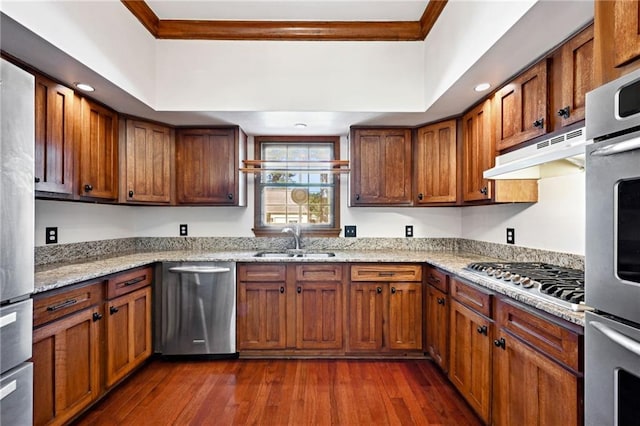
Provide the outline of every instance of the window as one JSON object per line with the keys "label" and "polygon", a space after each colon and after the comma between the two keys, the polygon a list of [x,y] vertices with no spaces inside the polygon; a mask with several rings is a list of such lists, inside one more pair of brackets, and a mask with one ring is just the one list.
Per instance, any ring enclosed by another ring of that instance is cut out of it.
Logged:
{"label": "window", "polygon": [[339,175],[330,162],[339,158],[339,137],[283,137],[266,136],[255,138],[255,158],[263,161],[261,168],[265,170],[255,174],[255,221],[254,232],[257,236],[279,234],[284,226],[291,224],[299,224],[304,234],[315,236],[338,236],[340,231],[339,210]]}

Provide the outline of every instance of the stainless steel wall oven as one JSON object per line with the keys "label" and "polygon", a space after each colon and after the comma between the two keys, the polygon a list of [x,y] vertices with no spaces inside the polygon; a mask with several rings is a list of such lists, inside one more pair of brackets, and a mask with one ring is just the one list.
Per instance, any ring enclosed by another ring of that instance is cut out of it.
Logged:
{"label": "stainless steel wall oven", "polygon": [[627,425],[638,424],[640,417],[640,71],[636,71],[598,88],[587,95],[586,129],[587,137],[595,142],[588,146],[586,154],[586,233],[585,288],[586,303],[596,311],[586,313],[585,346],[585,424],[590,425]]}

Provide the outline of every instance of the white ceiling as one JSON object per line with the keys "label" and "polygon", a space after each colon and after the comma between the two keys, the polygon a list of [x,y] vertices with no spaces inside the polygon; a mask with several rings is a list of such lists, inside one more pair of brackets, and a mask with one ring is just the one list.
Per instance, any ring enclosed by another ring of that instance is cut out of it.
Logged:
{"label": "white ceiling", "polygon": [[[106,89],[94,98],[122,112],[175,125],[200,125],[237,124],[250,135],[333,134],[346,135],[351,125],[392,125],[415,126],[459,114],[486,95],[473,92],[472,87],[480,81],[489,81],[495,84],[503,82],[593,18],[593,1],[570,1],[544,0],[539,2],[485,54],[424,112],[318,111],[154,111],[145,104],[3,14],[0,25],[2,49],[69,85],[75,81],[93,81]],[[426,5],[426,1],[393,1],[337,0],[315,1],[300,0],[278,1],[263,0],[251,1],[153,1],[147,2],[161,19],[269,19],[341,19],[391,19],[418,20]],[[308,124],[306,129],[293,128],[293,124],[301,122]]]}
{"label": "white ceiling", "polygon": [[188,1],[148,0],[147,4],[160,19],[219,20],[268,20],[285,21],[289,20],[304,21],[419,21],[429,1],[421,0],[388,0],[384,1],[354,0],[283,0],[279,1],[267,0],[256,0],[250,1],[242,0],[228,1],[222,0]]}

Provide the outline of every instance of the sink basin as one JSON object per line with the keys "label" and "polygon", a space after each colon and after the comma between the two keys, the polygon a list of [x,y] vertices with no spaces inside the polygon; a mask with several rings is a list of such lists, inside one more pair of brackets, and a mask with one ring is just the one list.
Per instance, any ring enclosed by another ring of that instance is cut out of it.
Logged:
{"label": "sink basin", "polygon": [[259,252],[254,255],[254,257],[269,258],[287,258],[294,257],[294,254],[282,252]]}
{"label": "sink basin", "polygon": [[259,252],[254,255],[254,257],[267,258],[292,258],[294,257],[299,258],[322,258],[335,257],[335,253],[331,252],[303,252],[299,253],[287,252]]}

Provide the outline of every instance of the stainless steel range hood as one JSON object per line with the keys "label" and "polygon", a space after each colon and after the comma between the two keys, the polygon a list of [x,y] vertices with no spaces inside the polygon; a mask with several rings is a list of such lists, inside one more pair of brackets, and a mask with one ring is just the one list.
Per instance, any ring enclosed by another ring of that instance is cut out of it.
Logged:
{"label": "stainless steel range hood", "polygon": [[585,147],[590,141],[586,140],[584,126],[519,149],[496,157],[495,162],[496,166],[483,172],[483,176],[487,179],[537,179],[580,172],[584,169]]}

